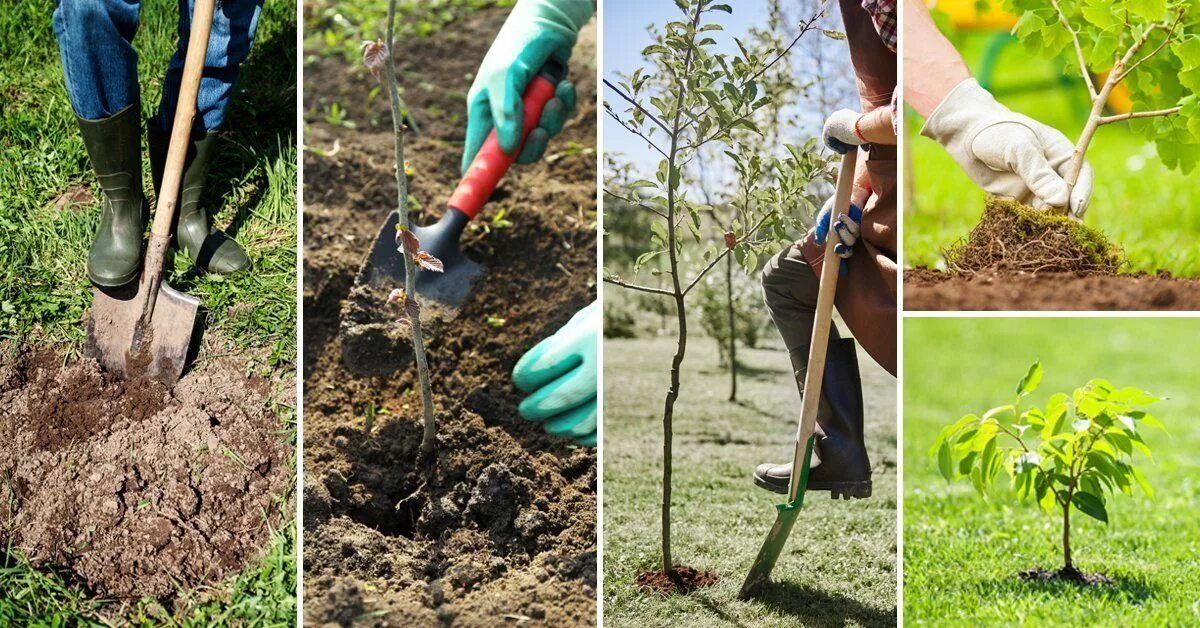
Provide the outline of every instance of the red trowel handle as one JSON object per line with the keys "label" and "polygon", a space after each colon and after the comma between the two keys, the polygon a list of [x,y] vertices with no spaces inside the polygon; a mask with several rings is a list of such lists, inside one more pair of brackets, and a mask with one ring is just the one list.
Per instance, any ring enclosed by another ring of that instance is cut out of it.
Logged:
{"label": "red trowel handle", "polygon": [[556,68],[543,70],[528,86],[523,96],[523,117],[521,142],[511,155],[505,154],[500,148],[496,131],[491,131],[449,200],[448,206],[460,211],[470,219],[474,218],[489,198],[501,179],[515,160],[529,134],[537,125],[545,106],[555,95],[556,85],[555,74],[562,75],[566,70],[554,64]]}

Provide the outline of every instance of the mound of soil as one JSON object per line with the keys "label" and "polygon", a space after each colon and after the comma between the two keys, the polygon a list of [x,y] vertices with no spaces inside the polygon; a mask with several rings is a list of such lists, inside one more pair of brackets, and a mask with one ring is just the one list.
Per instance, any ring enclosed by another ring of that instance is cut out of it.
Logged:
{"label": "mound of soil", "polygon": [[[513,167],[463,240],[464,251],[486,268],[457,317],[446,321],[427,341],[438,422],[439,452],[431,473],[417,464],[421,431],[415,373],[406,367],[386,376],[361,377],[346,369],[337,328],[354,279],[395,199],[391,132],[386,101],[367,99],[377,80],[337,59],[314,60],[307,68],[310,107],[305,170],[305,527],[306,615],[310,624],[493,626],[507,622],[560,626],[594,625],[596,618],[596,452],[547,435],[517,415],[520,394],[511,386],[510,371],[519,357],[595,298],[595,101],[594,28],[587,28],[571,63],[580,109],[538,164]],[[508,12],[486,9],[464,17],[432,38],[400,42],[397,57],[407,100],[424,134],[409,137],[406,155],[414,171],[411,186],[421,225],[436,220],[458,179],[465,100],[471,77]],[[328,124],[320,112],[330,102],[340,102],[357,124],[353,129]],[[513,225],[504,227],[490,221],[501,208]]]}
{"label": "mound of soil", "polygon": [[1020,572],[1019,577],[1024,580],[1048,582],[1060,581],[1087,586],[1098,586],[1115,584],[1112,579],[1101,573],[1088,573],[1082,572],[1072,567],[1053,571],[1041,569],[1034,569]]}
{"label": "mound of soil", "polygon": [[716,585],[720,580],[718,575],[711,571],[702,571],[686,566],[678,566],[672,572],[654,571],[644,571],[636,574],[635,581],[638,587],[653,590],[665,596],[673,593],[677,593],[686,595],[700,589]]}
{"label": "mound of soil", "polygon": [[180,590],[218,581],[254,560],[270,539],[270,526],[280,526],[275,501],[286,492],[291,481],[292,449],[279,433],[280,422],[268,407],[272,384],[263,378],[245,376],[245,366],[232,359],[205,361],[183,377],[173,390],[155,382],[124,382],[103,373],[95,361],[86,359],[65,364],[55,355],[24,352],[0,368],[0,540],[27,555],[34,563],[58,568],[98,597],[124,599],[151,597],[170,602]]}
{"label": "mound of soil", "polygon": [[969,276],[958,276],[921,267],[905,271],[903,300],[905,309],[910,311],[929,310],[1048,310],[1055,311],[1078,310],[1200,310],[1200,281],[1174,278],[1164,273],[1157,275],[1135,274],[1101,275],[1082,273],[1044,273],[985,272]]}
{"label": "mound of soil", "polygon": [[1061,272],[1115,274],[1122,263],[1122,251],[1097,230],[1065,216],[1037,210],[1013,200],[994,197],[988,197],[981,219],[968,235],[944,252],[948,267],[954,274],[973,274],[983,272]]}

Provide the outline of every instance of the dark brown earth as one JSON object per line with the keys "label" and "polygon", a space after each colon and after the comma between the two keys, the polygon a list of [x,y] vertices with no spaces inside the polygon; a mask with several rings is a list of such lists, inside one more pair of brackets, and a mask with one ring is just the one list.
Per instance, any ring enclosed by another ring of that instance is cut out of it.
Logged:
{"label": "dark brown earth", "polygon": [[279,501],[291,484],[293,451],[269,403],[294,399],[294,387],[282,383],[275,392],[271,381],[246,374],[245,364],[230,357],[199,362],[172,390],[155,382],[123,382],[103,373],[92,359],[66,363],[54,354],[0,348],[10,358],[0,369],[0,540],[40,565],[56,569],[97,597],[123,599],[151,597],[170,603],[178,592],[223,579],[257,558],[270,539],[271,527],[281,525]]}
{"label": "dark brown earth", "polygon": [[[579,111],[539,164],[514,166],[464,240],[466,254],[487,268],[473,297],[428,342],[441,449],[431,478],[416,463],[421,432],[414,374],[406,368],[387,376],[357,377],[344,368],[337,331],[339,316],[353,280],[382,221],[395,205],[391,127],[386,101],[366,97],[377,83],[367,72],[336,59],[314,59],[306,70],[309,133],[305,158],[305,512],[306,619],[311,624],[496,626],[511,623],[554,626],[594,625],[596,614],[596,452],[547,436],[515,413],[520,398],[508,376],[518,357],[561,325],[595,296],[595,137],[594,26],[589,26],[573,60],[572,75],[579,93]],[[408,139],[406,155],[414,171],[411,184],[421,224],[435,220],[457,179],[465,117],[465,96],[472,76],[507,12],[490,10],[467,16],[432,38],[406,40],[396,50],[406,97],[423,134]],[[338,101],[357,125],[352,129],[326,124],[322,111]],[[513,226],[484,228],[502,207]]]}
{"label": "dark brown earth", "polygon": [[1084,586],[1098,586],[1115,584],[1112,579],[1101,573],[1086,573],[1073,568],[1061,568],[1057,570],[1034,569],[1020,572],[1019,576],[1022,580],[1033,581],[1051,582],[1055,581],[1068,582]]}
{"label": "dark brown earth", "polygon": [[716,585],[721,579],[714,571],[701,571],[691,567],[683,566],[677,566],[672,572],[656,571],[643,571],[636,574],[635,581],[638,587],[652,590],[664,596],[676,593],[687,595],[700,589]]}
{"label": "dark brown earth", "polygon": [[934,310],[1200,310],[1200,280],[1174,278],[1168,275],[1125,274],[1107,275],[1056,272],[1020,273],[1004,271],[983,272],[972,275],[955,275],[921,267],[904,271],[904,308],[909,311]]}

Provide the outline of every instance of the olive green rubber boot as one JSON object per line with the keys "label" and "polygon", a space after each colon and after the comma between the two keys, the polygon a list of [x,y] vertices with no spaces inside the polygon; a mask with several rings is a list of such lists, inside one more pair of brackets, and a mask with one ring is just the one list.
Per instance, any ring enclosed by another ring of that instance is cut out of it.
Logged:
{"label": "olive green rubber boot", "polygon": [[[174,230],[177,247],[186,253],[197,267],[206,272],[220,274],[230,274],[243,270],[249,266],[250,261],[243,249],[233,238],[212,226],[211,218],[201,205],[201,198],[210,165],[215,154],[218,137],[211,133],[189,141],[181,183]],[[157,195],[160,190],[170,139],[169,135],[157,131],[151,123],[148,133],[154,187]]]}
{"label": "olive green rubber boot", "polygon": [[88,278],[100,287],[120,287],[132,281],[138,274],[143,258],[143,238],[149,215],[141,178],[141,119],[139,106],[134,104],[109,117],[98,120],[76,119],[96,177],[102,191],[102,212],[100,224],[90,249],[87,264]]}

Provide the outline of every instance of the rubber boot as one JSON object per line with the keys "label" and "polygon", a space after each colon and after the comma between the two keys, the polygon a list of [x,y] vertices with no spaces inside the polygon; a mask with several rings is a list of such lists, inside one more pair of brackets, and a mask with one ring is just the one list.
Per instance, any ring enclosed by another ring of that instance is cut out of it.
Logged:
{"label": "rubber boot", "polygon": [[144,195],[141,164],[141,119],[139,106],[134,104],[107,118],[96,120],[76,119],[96,177],[102,191],[102,211],[100,224],[89,251],[86,274],[93,283],[102,287],[120,287],[137,277],[143,258],[143,238],[149,216],[149,209]]}
{"label": "rubber boot", "polygon": [[[217,136],[211,133],[189,141],[181,183],[174,229],[176,244],[202,271],[219,274],[230,274],[243,270],[249,266],[249,259],[239,244],[232,238],[212,225],[211,218],[201,205],[201,198],[207,176],[217,145]],[[157,130],[152,123],[148,131],[153,180],[156,196],[161,189],[161,183],[170,140],[169,135]]]}
{"label": "rubber boot", "polygon": [[[829,491],[833,499],[870,498],[872,488],[870,463],[864,441],[864,416],[861,381],[854,341],[848,338],[831,341],[826,361],[826,367],[817,417],[818,433],[814,454],[821,462],[810,469],[807,491]],[[787,494],[792,464],[766,464],[758,465],[754,472],[754,482],[764,488],[783,494]],[[792,352],[792,361],[802,390],[807,356]]]}

